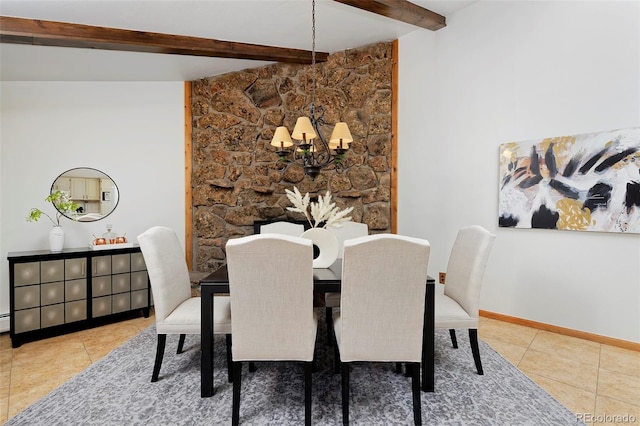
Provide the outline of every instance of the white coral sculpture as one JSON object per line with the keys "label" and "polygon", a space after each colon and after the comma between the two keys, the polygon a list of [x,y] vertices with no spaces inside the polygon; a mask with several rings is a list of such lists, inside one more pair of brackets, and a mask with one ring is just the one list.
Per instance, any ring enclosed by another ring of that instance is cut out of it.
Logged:
{"label": "white coral sculpture", "polygon": [[290,211],[303,213],[312,227],[319,227],[320,223],[324,223],[322,227],[325,228],[330,225],[340,227],[342,223],[352,220],[351,216],[347,216],[353,209],[353,207],[349,207],[343,210],[336,206],[335,202],[332,202],[332,195],[328,190],[324,197],[320,195],[317,202],[310,203],[310,195],[306,192],[304,198],[296,186],[293,191],[285,189],[286,194],[288,198],[295,207],[286,207]]}

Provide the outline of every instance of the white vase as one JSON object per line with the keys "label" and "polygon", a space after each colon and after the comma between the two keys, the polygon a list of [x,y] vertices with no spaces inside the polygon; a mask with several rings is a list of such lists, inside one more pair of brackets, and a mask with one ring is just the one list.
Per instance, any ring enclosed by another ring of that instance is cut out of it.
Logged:
{"label": "white vase", "polygon": [[54,226],[49,233],[49,237],[50,251],[53,252],[62,252],[64,244],[65,233],[62,226]]}
{"label": "white vase", "polygon": [[314,247],[314,253],[313,268],[327,268],[333,264],[337,258],[339,250],[339,244],[335,235],[326,229],[320,228],[311,228],[304,232],[301,237],[312,240]]}

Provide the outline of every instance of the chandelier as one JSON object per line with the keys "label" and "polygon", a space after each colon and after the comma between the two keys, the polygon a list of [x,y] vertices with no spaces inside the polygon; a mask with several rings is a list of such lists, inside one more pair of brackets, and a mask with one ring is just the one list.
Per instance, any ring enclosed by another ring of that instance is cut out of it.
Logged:
{"label": "chandelier", "polygon": [[[304,173],[314,179],[319,174],[321,169],[333,163],[337,173],[341,173],[346,166],[347,161],[345,157],[350,144],[353,140],[349,128],[345,122],[340,122],[335,125],[328,143],[320,132],[319,127],[325,125],[324,116],[324,109],[321,105],[316,108],[315,101],[316,77],[315,34],[315,0],[312,0],[312,98],[310,108],[310,117],[302,116],[297,119],[296,124],[291,135],[285,126],[277,127],[270,145],[279,148],[276,152],[281,161],[300,164],[304,169]],[[292,152],[286,149],[295,145],[292,139],[298,141]],[[293,154],[291,160],[286,157]]]}

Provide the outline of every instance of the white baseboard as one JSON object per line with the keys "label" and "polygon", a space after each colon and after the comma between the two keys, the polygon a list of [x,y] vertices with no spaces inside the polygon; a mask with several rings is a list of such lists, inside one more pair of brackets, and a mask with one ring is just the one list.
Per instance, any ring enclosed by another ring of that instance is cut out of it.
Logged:
{"label": "white baseboard", "polygon": [[10,330],[10,317],[7,315],[8,316],[0,317],[0,333],[5,332],[9,332]]}

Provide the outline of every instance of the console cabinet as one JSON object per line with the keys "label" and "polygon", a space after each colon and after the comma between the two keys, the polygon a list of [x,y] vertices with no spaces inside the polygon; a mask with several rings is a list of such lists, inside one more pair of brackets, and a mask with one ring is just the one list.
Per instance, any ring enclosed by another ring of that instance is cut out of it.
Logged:
{"label": "console cabinet", "polygon": [[139,247],[93,251],[89,249],[67,249],[60,253],[45,251],[15,252],[8,254],[10,279],[10,335],[14,348],[25,342],[94,326],[119,319],[141,311],[147,318],[152,304],[149,282],[144,259]]}

